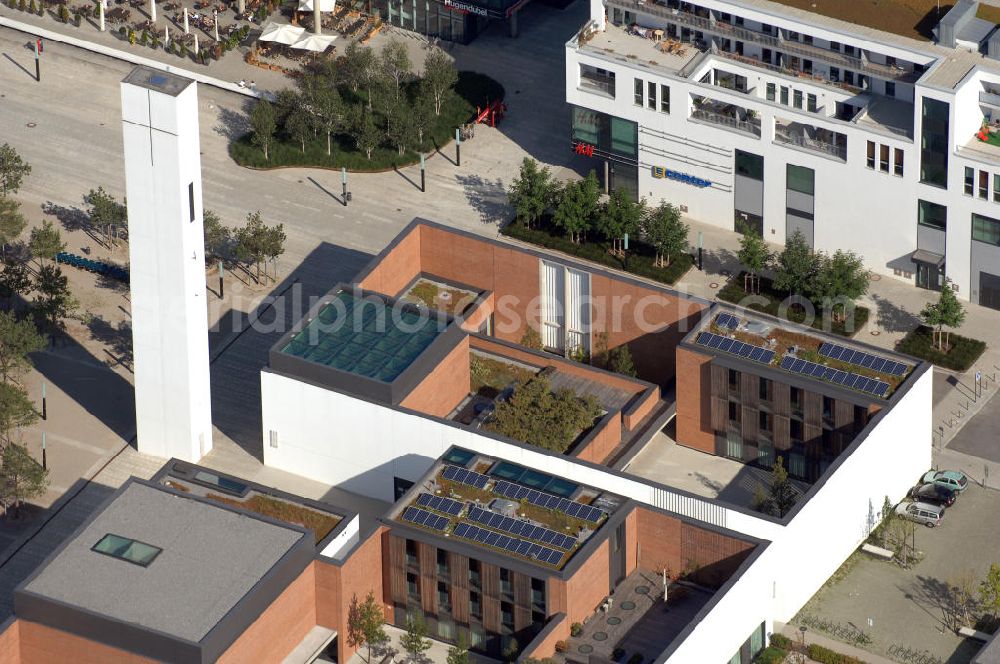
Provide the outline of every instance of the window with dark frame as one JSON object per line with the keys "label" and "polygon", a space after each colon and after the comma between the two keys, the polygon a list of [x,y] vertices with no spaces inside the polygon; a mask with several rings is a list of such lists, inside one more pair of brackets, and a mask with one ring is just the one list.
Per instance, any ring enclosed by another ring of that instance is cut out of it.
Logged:
{"label": "window with dark frame", "polygon": [[882,172],[888,173],[890,168],[890,147],[887,145],[880,145],[880,163],[879,165]]}
{"label": "window with dark frame", "polygon": [[670,87],[662,83],[660,86],[660,112],[670,114]]}
{"label": "window with dark frame", "polygon": [[148,567],[162,551],[163,549],[131,538],[122,537],[108,532],[96,543],[91,547],[92,551],[115,558],[143,567]]}
{"label": "window with dark frame", "polygon": [[972,214],[972,239],[983,243],[1000,246],[1000,220],[977,214]]}
{"label": "window with dark frame", "polygon": [[657,108],[657,84],[651,80],[647,85],[648,95],[648,99],[647,108],[654,110]]}
{"label": "window with dark frame", "polygon": [[979,174],[978,192],[979,198],[984,200],[988,199],[989,193],[989,172],[980,169]]}
{"label": "window with dark frame", "polygon": [[899,148],[894,148],[894,175],[902,177],[904,174],[904,151]]}
{"label": "window with dark frame", "polygon": [[946,206],[923,200],[918,200],[918,225],[927,227],[942,231],[946,231],[947,219],[947,210]]}
{"label": "window with dark frame", "polygon": [[867,168],[874,170],[875,169],[875,165],[876,143],[872,141],[867,141],[867,163],[866,161]]}
{"label": "window with dark frame", "polygon": [[761,377],[759,379],[759,399],[762,401],[771,401],[771,381],[765,378]]}
{"label": "window with dark frame", "polygon": [[189,202],[189,213],[190,217],[189,221],[194,223],[195,219],[195,209],[194,186],[193,182],[189,184],[188,188]]}
{"label": "window with dark frame", "polygon": [[636,78],[634,80],[634,104],[638,106],[643,106],[644,94],[644,84],[642,79]]}
{"label": "window with dark frame", "polygon": [[974,192],[974,187],[975,169],[969,167],[965,167],[964,172],[964,195],[972,196]]}

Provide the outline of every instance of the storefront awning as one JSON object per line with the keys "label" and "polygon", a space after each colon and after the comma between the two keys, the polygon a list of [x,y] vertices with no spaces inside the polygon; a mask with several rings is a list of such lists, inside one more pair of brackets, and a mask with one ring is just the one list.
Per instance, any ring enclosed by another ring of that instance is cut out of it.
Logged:
{"label": "storefront awning", "polygon": [[939,268],[944,262],[945,256],[922,249],[917,249],[911,256],[912,261],[933,265]]}

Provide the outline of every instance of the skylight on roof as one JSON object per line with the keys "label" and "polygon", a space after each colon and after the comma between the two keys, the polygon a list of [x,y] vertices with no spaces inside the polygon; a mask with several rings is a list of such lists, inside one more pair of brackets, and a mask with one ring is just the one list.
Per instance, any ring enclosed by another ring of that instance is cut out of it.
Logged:
{"label": "skylight on roof", "polygon": [[93,551],[129,562],[146,568],[162,551],[162,549],[139,541],[108,533],[92,547]]}

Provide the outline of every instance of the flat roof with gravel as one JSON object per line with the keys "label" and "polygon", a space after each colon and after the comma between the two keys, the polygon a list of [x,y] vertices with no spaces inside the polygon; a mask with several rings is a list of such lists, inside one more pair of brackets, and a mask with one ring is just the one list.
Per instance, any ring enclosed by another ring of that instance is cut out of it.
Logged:
{"label": "flat roof with gravel", "polygon": [[[253,588],[308,533],[142,483],[132,482],[58,551],[22,589],[27,592],[71,607],[194,642],[200,642]],[[161,549],[145,566],[94,548],[108,533]]]}

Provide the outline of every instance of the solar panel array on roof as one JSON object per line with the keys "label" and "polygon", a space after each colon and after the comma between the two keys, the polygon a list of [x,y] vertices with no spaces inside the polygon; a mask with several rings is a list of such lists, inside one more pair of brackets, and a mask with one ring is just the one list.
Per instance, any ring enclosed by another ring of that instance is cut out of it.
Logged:
{"label": "solar panel array on roof", "polygon": [[432,513],[426,510],[414,507],[407,507],[404,511],[402,517],[405,520],[430,529],[438,531],[443,531],[449,522],[447,518]]}
{"label": "solar panel array on roof", "polygon": [[835,344],[823,342],[818,350],[822,356],[852,364],[890,375],[900,377],[905,375],[907,368],[905,364],[860,351],[858,351]]}
{"label": "solar panel array on roof", "polygon": [[531,503],[547,509],[561,511],[572,517],[579,518],[589,522],[596,523],[605,515],[605,511],[586,505],[505,481],[497,481],[493,491],[513,500],[527,499]]}
{"label": "solar panel array on roof", "polygon": [[544,563],[558,567],[561,563],[565,554],[561,551],[525,540],[494,532],[481,527],[465,523],[459,523],[454,530],[455,536],[499,549]]}
{"label": "solar panel array on roof", "polygon": [[709,332],[701,332],[697,340],[697,344],[732,354],[762,364],[769,364],[774,358],[776,351],[736,340]]}
{"label": "solar panel array on roof", "polygon": [[467,518],[485,526],[499,530],[509,534],[567,550],[571,550],[578,543],[576,538],[542,527],[516,519],[510,518],[492,511],[477,507],[471,507]]}
{"label": "solar panel array on roof", "polygon": [[716,321],[716,325],[722,328],[733,330],[737,329],[739,325],[739,320],[737,317],[727,313],[718,314]]}
{"label": "solar panel array on roof", "polygon": [[780,367],[788,371],[829,381],[841,386],[871,394],[880,398],[884,398],[888,391],[889,387],[888,383],[856,374],[835,369],[819,364],[789,356],[785,356],[782,360]]}
{"label": "solar panel array on roof", "polygon": [[454,516],[459,515],[465,505],[461,502],[448,498],[440,497],[425,493],[421,493],[418,497],[417,504],[421,506]]}
{"label": "solar panel array on roof", "polygon": [[489,478],[485,475],[476,472],[450,465],[446,465],[442,474],[445,479],[465,484],[481,489],[485,488],[488,482]]}

